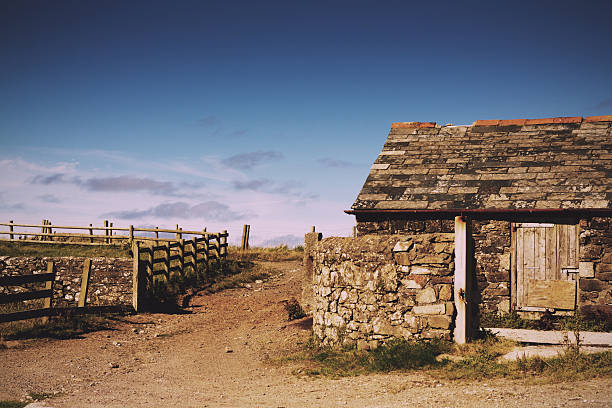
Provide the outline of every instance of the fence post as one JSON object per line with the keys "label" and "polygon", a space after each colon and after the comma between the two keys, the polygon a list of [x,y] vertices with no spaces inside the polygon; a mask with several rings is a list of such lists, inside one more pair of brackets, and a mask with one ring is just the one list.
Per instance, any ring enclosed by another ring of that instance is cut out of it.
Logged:
{"label": "fence post", "polygon": [[109,242],[107,243],[112,244],[112,237],[113,233],[112,226],[113,228],[113,224],[112,221],[109,225],[111,229],[109,231]]}
{"label": "fence post", "polygon": [[316,232],[316,230],[315,226],[313,226],[312,225],[311,230],[312,233]]}
{"label": "fence post", "polygon": [[223,230],[221,234],[220,247],[220,255],[222,258],[226,258],[227,254],[227,240],[228,234],[227,230]]}
{"label": "fence post", "polygon": [[181,237],[178,242],[179,258],[180,274],[183,275],[184,273],[184,241]]}
{"label": "fence post", "polygon": [[181,238],[180,235],[179,230],[179,226],[180,225],[176,224],[175,233],[175,239],[178,240]]}
{"label": "fence post", "polygon": [[135,226],[131,225],[129,227],[129,245],[131,246],[133,244],[134,238],[134,227]]}
{"label": "fence post", "polygon": [[155,246],[152,244],[148,249],[147,256],[146,271],[147,279],[152,279],[153,277],[154,262],[154,258]]}
{"label": "fence post", "polygon": [[94,243],[93,232],[92,224],[89,224],[90,243]]}
{"label": "fence post", "polygon": [[105,238],[104,239],[104,243],[108,243],[108,229],[109,221],[107,220],[105,220],[104,223],[105,230],[104,231]]}
{"label": "fence post", "polygon": [[92,263],[91,259],[84,259],[83,271],[81,281],[81,285],[78,303],[78,307],[85,307],[87,302],[87,297],[89,285],[89,281],[91,270]]}
{"label": "fence post", "polygon": [[44,237],[45,231],[45,220],[44,218],[41,222],[41,235],[40,240],[43,241],[45,240],[45,235]]}
{"label": "fence post", "polygon": [[[45,290],[51,290],[51,294],[48,298],[44,298],[43,305],[43,309],[51,309],[52,305],[53,293],[53,288],[56,274],[55,263],[52,261],[47,261],[47,272],[52,274],[51,280],[45,282]],[[46,316],[42,318],[42,323],[45,324],[48,322],[48,317]]]}
{"label": "fence post", "polygon": [[47,233],[49,234],[49,241],[53,241],[52,233],[53,233],[51,225],[52,225],[51,221],[49,220],[47,220],[47,225],[49,225]]}
{"label": "fence post", "polygon": [[11,225],[13,224],[13,220],[11,220],[9,221],[10,227],[9,225],[9,230],[11,234],[10,235],[10,240],[13,240],[14,239],[14,235],[13,233],[14,229],[13,225]]}
{"label": "fence post", "polygon": [[166,277],[166,279],[169,279],[170,263],[170,244],[169,242],[165,242],[164,255],[164,270]]}
{"label": "fence post", "polygon": [[132,244],[133,266],[133,274],[132,303],[133,307],[136,312],[141,311],[141,304],[142,300],[141,295],[144,288],[141,286],[142,281],[139,267],[140,265],[140,242],[136,241]]}
{"label": "fence post", "polygon": [[192,249],[193,269],[194,273],[197,273],[197,239],[195,236],[191,241]]}
{"label": "fence post", "polygon": [[354,238],[357,237],[357,227],[355,226],[353,226],[353,236]]}
{"label": "fence post", "polygon": [[243,227],[243,232],[241,249],[246,251],[249,247],[250,226],[251,225],[245,224]]}
{"label": "fence post", "polygon": [[155,230],[155,245],[158,246],[159,246],[159,233],[158,229],[159,229],[156,225]]}
{"label": "fence post", "polygon": [[206,234],[204,234],[204,243],[203,247],[204,251],[203,251],[205,266],[204,264],[205,273],[208,272],[209,254],[209,236],[206,232]]}

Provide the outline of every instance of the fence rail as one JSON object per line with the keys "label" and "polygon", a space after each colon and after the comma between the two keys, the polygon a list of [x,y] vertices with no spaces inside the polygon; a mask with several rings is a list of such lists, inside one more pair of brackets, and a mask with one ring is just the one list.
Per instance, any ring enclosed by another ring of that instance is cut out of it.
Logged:
{"label": "fence rail", "polygon": [[[106,219],[103,227],[94,227],[92,223],[87,226],[54,225],[48,220],[42,220],[41,224],[14,223],[11,219],[8,223],[0,223],[0,227],[8,227],[8,230],[0,229],[0,241],[8,241],[89,245],[107,245],[119,242],[126,242],[130,245],[136,241],[151,241],[157,244],[161,242],[176,242],[188,235],[204,238],[213,237],[219,233],[208,233],[205,228],[200,231],[192,230],[184,230],[177,224],[175,229],[161,228],[139,228],[132,225],[125,227],[116,227]],[[56,232],[60,230],[87,231],[87,233],[75,232]],[[160,237],[160,234],[174,234],[174,238]],[[154,236],[146,236],[137,232],[148,233],[154,233]],[[37,231],[32,231],[33,227]],[[94,232],[103,232],[97,234]]]}

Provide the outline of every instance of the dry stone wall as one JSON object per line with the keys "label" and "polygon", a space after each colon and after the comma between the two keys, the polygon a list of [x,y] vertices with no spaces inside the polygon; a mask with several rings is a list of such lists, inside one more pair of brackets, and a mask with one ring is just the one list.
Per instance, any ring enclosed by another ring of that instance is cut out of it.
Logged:
{"label": "dry stone wall", "polygon": [[[0,261],[0,276],[5,275],[12,276],[46,272],[47,262],[54,261],[56,269],[56,277],[54,285],[54,292],[53,307],[76,307],[79,297],[83,267],[85,258],[67,257],[15,257],[1,256]],[[113,258],[93,258],[88,295],[87,304],[94,306],[132,306],[132,273],[133,263],[131,259]],[[20,287],[11,287],[11,291],[19,291]]]}
{"label": "dry stone wall", "polygon": [[581,220],[580,225],[579,300],[581,311],[599,318],[612,319],[612,219],[598,217],[590,219]]}
{"label": "dry stone wall", "polygon": [[351,238],[332,237],[320,240],[311,240],[304,250],[312,259],[313,305],[313,331],[325,344],[354,343],[361,349],[374,348],[391,337],[414,338],[443,338],[450,339],[453,327],[454,234],[444,233],[423,233],[416,235],[368,235]]}

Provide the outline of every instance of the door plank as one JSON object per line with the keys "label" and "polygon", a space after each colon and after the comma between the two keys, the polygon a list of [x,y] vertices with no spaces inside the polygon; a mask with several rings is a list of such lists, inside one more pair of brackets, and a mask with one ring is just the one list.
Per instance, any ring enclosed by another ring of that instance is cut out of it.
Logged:
{"label": "door plank", "polygon": [[576,282],[563,280],[537,280],[533,279],[528,282],[529,287],[528,306],[570,310],[573,310],[575,306],[576,290]]}
{"label": "door plank", "polygon": [[546,261],[546,254],[547,250],[546,243],[546,228],[534,228],[534,235],[535,233],[534,242],[534,253],[535,251],[534,260],[534,277],[535,279],[544,280],[546,279],[546,270],[547,266]]}
{"label": "door plank", "polygon": [[517,306],[524,306],[525,304],[524,277],[524,228],[517,228],[516,233],[516,265],[517,275],[516,279],[517,287]]}
{"label": "door plank", "polygon": [[546,231],[546,279],[551,280],[558,279],[557,264],[557,253],[556,248],[557,244],[556,239],[556,228],[547,228]]}

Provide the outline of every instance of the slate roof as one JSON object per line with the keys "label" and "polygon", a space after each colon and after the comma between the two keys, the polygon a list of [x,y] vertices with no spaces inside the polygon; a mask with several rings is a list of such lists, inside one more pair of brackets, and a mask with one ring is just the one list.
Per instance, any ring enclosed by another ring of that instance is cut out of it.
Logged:
{"label": "slate roof", "polygon": [[612,204],[612,115],[608,116],[505,120],[480,120],[469,126],[440,126],[430,122],[403,122],[393,123],[386,142],[353,206],[353,210],[397,210],[490,209],[560,209],[583,208],[595,209],[610,208]]}

